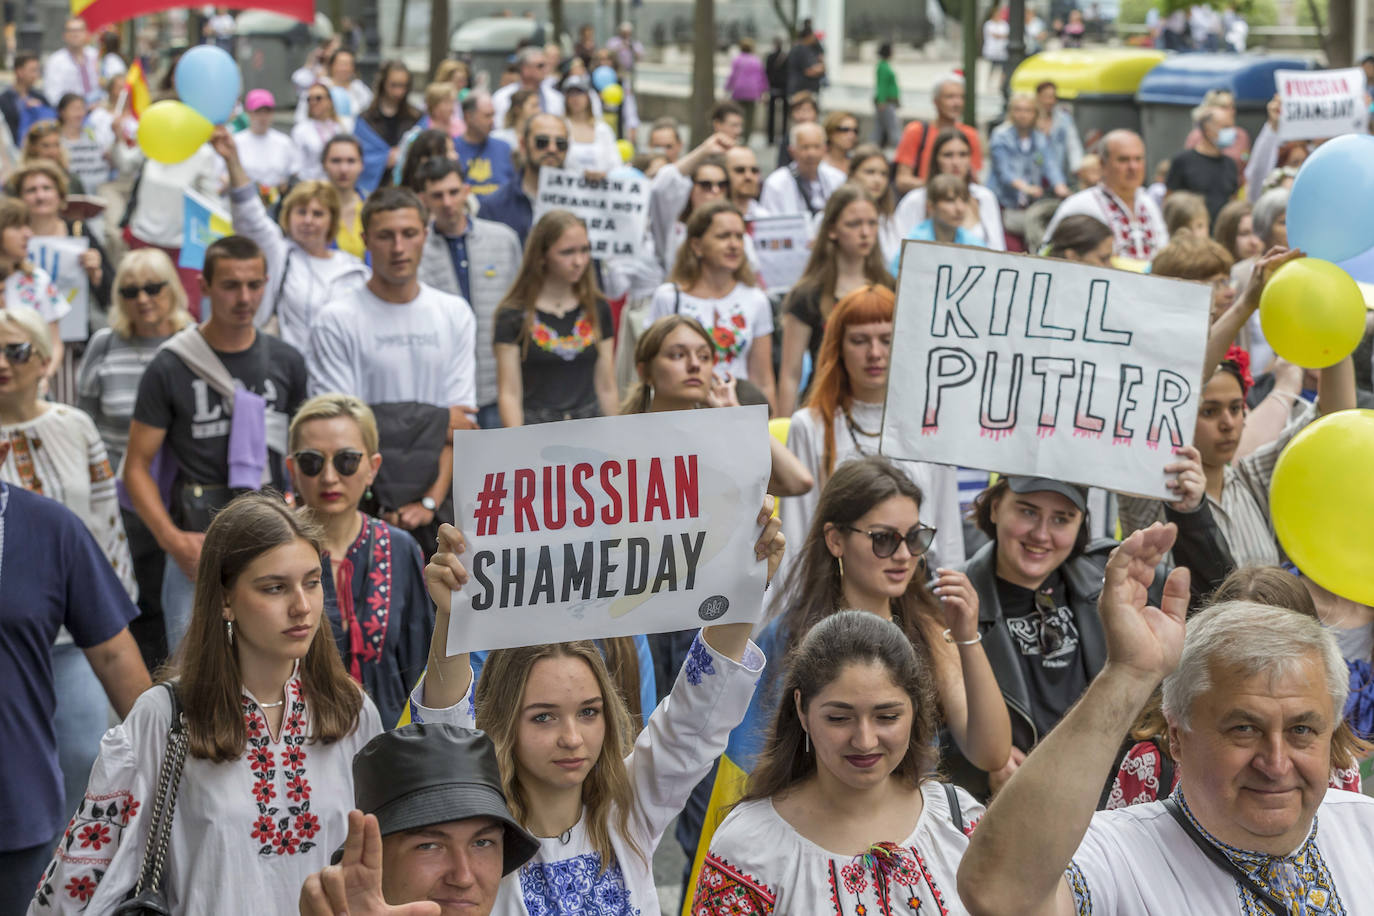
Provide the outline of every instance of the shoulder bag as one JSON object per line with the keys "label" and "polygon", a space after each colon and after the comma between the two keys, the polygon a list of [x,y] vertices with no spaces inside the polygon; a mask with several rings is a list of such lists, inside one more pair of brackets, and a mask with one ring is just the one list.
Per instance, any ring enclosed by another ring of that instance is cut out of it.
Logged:
{"label": "shoulder bag", "polygon": [[1173,795],[1162,800],[1164,807],[1203,854],[1226,873],[1230,875],[1251,893],[1274,916],[1286,916],[1290,911],[1289,907],[1267,886],[1257,880],[1234,863],[1224,852],[1202,835],[1183,811]]}
{"label": "shoulder bag", "polygon": [[171,700],[172,716],[167,739],[167,745],[158,776],[157,794],[151,813],[151,826],[145,848],[138,882],[123,902],[113,910],[114,916],[170,916],[171,912],[167,897],[164,870],[179,787],[187,752],[188,740],[181,703],[175,685],[165,681],[161,686],[167,690]]}

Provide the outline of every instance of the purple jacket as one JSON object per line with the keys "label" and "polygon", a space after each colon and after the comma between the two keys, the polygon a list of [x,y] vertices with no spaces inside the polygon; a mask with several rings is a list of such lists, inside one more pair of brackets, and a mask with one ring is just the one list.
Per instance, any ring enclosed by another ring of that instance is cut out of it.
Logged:
{"label": "purple jacket", "polygon": [[725,89],[735,101],[752,102],[767,94],[769,87],[763,64],[755,54],[740,52],[733,60],[730,73],[725,84]]}

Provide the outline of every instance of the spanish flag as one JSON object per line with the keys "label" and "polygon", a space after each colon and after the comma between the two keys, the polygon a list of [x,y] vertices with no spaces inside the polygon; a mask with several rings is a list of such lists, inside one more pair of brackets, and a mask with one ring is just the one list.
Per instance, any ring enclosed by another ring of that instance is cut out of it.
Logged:
{"label": "spanish flag", "polygon": [[135,59],[126,73],[125,88],[128,109],[135,120],[139,119],[142,113],[151,103],[150,91],[141,59]]}
{"label": "spanish flag", "polygon": [[[82,18],[92,32],[107,26],[125,21],[135,17],[187,6],[185,0],[71,0],[71,15]],[[266,9],[310,24],[314,22],[314,0],[241,0],[233,5],[233,9]]]}

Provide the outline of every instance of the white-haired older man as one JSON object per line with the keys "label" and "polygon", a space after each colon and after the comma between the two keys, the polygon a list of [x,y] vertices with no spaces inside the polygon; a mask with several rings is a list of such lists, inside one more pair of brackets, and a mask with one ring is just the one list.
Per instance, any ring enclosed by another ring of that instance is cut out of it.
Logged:
{"label": "white-haired older man", "polygon": [[[1160,608],[1147,607],[1146,594],[1155,566],[1174,542],[1173,526],[1156,525],[1134,534],[1111,555],[1099,606],[1108,643],[1108,662],[1077,705],[1021,766],[978,825],[959,870],[960,899],[974,915],[1205,914],[1209,916],[1370,913],[1374,889],[1374,798],[1326,788],[1331,768],[1331,740],[1348,692],[1347,670],[1331,636],[1316,621],[1293,612],[1247,602],[1228,602],[1203,611],[1184,626],[1189,574],[1180,568],[1169,576]],[[1170,747],[1183,777],[1170,799],[1094,814],[1095,802],[1133,719],[1161,680]]]}
{"label": "white-haired older man", "polygon": [[1084,189],[1070,196],[1059,206],[1044,236],[1051,240],[1059,223],[1067,216],[1082,214],[1092,216],[1112,229],[1115,255],[1149,262],[1169,241],[1168,230],[1160,209],[1144,188],[1145,170],[1145,145],[1139,134],[1125,128],[1108,132],[1102,140],[1102,180],[1097,186]]}

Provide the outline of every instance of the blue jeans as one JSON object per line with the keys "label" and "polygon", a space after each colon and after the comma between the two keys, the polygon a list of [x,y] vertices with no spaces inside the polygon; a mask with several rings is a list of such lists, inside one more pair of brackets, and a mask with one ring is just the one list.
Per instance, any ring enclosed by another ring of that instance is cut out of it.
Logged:
{"label": "blue jeans", "polygon": [[167,646],[169,658],[175,657],[176,651],[189,626],[194,597],[194,583],[186,578],[172,556],[167,555],[161,591],[162,610],[167,632]]}
{"label": "blue jeans", "polygon": [[31,902],[45,868],[52,857],[57,841],[56,837],[50,842],[23,849],[0,851],[0,916],[23,916]]}
{"label": "blue jeans", "polygon": [[476,419],[480,428],[487,429],[503,428],[499,412],[499,408],[496,403],[492,403],[479,408]]}
{"label": "blue jeans", "polygon": [[109,726],[108,700],[101,684],[92,670],[82,650],[73,644],[68,643],[53,647],[54,684],[57,701],[54,722],[66,798],[63,808],[66,818],[70,816],[84,795],[103,735]]}

